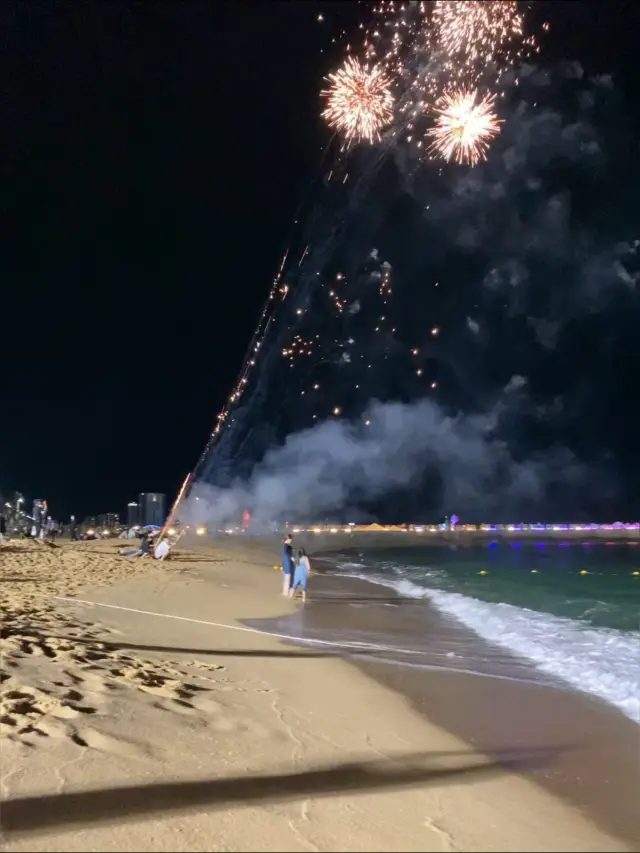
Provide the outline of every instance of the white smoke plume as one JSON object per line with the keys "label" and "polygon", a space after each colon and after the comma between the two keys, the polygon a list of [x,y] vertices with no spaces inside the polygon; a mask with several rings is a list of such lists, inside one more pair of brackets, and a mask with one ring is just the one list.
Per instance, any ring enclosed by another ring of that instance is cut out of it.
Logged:
{"label": "white smoke plume", "polygon": [[289,436],[284,444],[269,451],[247,481],[236,481],[230,488],[220,489],[198,482],[179,512],[181,523],[206,524],[213,530],[237,524],[244,510],[250,511],[256,530],[285,520],[312,522],[328,516],[345,520],[357,501],[373,501],[400,490],[419,486],[427,474],[436,478],[442,511],[466,513],[485,520],[497,512],[513,512],[514,508],[540,501],[549,483],[559,481],[577,483],[584,471],[565,449],[558,448],[534,459],[517,461],[496,434],[497,415],[447,416],[429,400],[408,404],[374,402],[363,419],[356,423],[334,420]]}

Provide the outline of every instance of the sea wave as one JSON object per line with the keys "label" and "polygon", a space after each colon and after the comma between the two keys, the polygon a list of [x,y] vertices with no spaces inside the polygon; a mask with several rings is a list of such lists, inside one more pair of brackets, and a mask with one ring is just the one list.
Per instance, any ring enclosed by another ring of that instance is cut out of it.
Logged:
{"label": "sea wave", "polygon": [[[573,619],[530,610],[505,603],[489,603],[458,593],[423,587],[405,578],[378,575],[371,571],[356,576],[393,588],[404,597],[427,598],[441,611],[454,617],[487,641],[500,646],[534,663],[538,669],[564,681],[574,687],[598,697],[615,706],[634,721],[640,723],[640,634],[593,626]],[[343,564],[348,574],[354,573]]]}

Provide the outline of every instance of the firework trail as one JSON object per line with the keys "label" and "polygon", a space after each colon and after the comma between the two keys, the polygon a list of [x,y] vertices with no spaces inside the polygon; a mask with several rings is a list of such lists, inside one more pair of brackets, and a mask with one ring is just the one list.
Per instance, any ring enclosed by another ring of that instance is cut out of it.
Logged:
{"label": "firework trail", "polygon": [[437,106],[438,115],[435,126],[427,134],[433,141],[429,151],[437,154],[447,160],[474,165],[481,160],[485,159],[490,140],[499,133],[501,121],[494,112],[495,96],[488,94],[480,100],[476,90],[462,90],[445,94]]}
{"label": "firework trail", "polygon": [[380,138],[380,132],[393,118],[393,98],[390,91],[390,82],[383,68],[377,65],[370,67],[361,63],[353,57],[349,57],[341,69],[327,77],[332,86],[321,93],[327,100],[327,106],[323,114],[329,124],[344,135],[348,144],[354,139],[372,142]]}
{"label": "firework trail", "polygon": [[[300,247],[292,243],[275,278],[239,376],[219,416],[197,468],[212,455],[214,444],[238,431],[252,404],[242,400],[260,398],[262,379],[253,375],[259,364],[264,375],[273,353],[301,348],[303,341],[280,335],[285,316],[272,323],[283,311],[293,329],[310,293],[316,285],[331,251],[391,147],[398,144],[414,147],[420,160],[427,153],[473,165],[485,157],[490,141],[499,131],[500,122],[493,112],[491,97],[479,102],[474,92],[480,85],[487,92],[523,46],[534,43],[523,35],[523,22],[516,3],[511,0],[443,0],[406,2],[402,0],[382,0],[374,7],[371,25],[360,25],[361,39],[346,48],[346,62],[327,78],[329,84],[321,94],[325,101],[322,115],[343,141],[342,151],[356,141],[377,143],[366,157],[362,150],[356,156],[366,158],[351,170],[343,157],[335,156],[323,181],[322,198],[316,198],[305,216],[294,216],[303,222]],[[458,91],[458,101],[443,96],[453,85]],[[221,460],[226,456],[220,447],[216,457]]]}

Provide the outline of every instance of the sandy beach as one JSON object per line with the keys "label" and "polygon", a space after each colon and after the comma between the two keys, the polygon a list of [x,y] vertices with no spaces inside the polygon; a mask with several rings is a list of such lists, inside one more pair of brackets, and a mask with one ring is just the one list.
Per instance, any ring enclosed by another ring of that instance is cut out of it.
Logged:
{"label": "sandy beach", "polygon": [[[328,640],[304,647],[286,640],[299,628],[324,633],[337,623],[379,625],[385,618],[406,621],[401,606],[384,611],[371,600],[349,609],[338,599],[345,594],[368,596],[331,578],[314,577],[307,606],[281,599],[276,551],[262,543],[220,541],[181,549],[166,563],[118,557],[116,542],[65,543],[54,547],[35,542],[5,542],[0,546],[2,711],[0,721],[3,848],[10,851],[238,850],[594,851],[639,849],[631,798],[638,785],[637,762],[625,746],[636,732],[621,721],[611,764],[604,768],[576,760],[558,732],[544,738],[554,718],[578,713],[580,733],[588,739],[617,726],[601,707],[555,705],[546,723],[529,739],[524,707],[540,698],[498,691],[460,674],[450,677],[380,664]],[[491,716],[491,697],[503,709],[516,707],[521,724],[494,737],[490,727],[470,724]],[[619,809],[609,820],[589,806],[608,786]],[[553,780],[573,774],[586,775],[583,794],[572,798]]]}

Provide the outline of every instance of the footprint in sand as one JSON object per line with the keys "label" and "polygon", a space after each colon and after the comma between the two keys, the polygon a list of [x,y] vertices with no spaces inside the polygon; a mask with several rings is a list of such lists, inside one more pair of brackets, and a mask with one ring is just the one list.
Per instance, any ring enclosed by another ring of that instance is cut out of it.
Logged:
{"label": "footprint in sand", "polygon": [[[30,735],[34,734],[41,737],[49,737],[55,739],[69,739],[78,746],[128,758],[136,758],[150,754],[141,745],[132,741],[117,738],[91,728],[84,727],[76,729],[71,721],[79,715],[55,714],[50,709],[40,708],[41,717],[29,713],[16,714],[4,714],[0,719],[0,726],[6,727],[8,735]],[[52,716],[45,716],[47,709]]]}
{"label": "footprint in sand", "polygon": [[[63,670],[63,674],[68,678],[70,682],[76,685],[83,684],[86,679],[69,670]],[[60,686],[65,686],[63,682],[53,682]]]}
{"label": "footprint in sand", "polygon": [[0,732],[9,735],[17,729],[18,722],[12,715],[4,713],[0,715]]}
{"label": "footprint in sand", "polygon": [[42,719],[38,724],[41,731],[43,732],[48,736],[54,738],[70,737],[70,730],[68,722],[61,720],[63,719],[52,717]]}
{"label": "footprint in sand", "polygon": [[155,703],[155,707],[166,711],[170,711],[188,716],[200,716],[198,717],[221,714],[225,712],[225,706],[206,696],[199,696],[184,698],[167,698],[166,700]]}
{"label": "footprint in sand", "polygon": [[137,758],[148,755],[148,750],[144,749],[141,745],[128,740],[117,738],[90,728],[80,728],[71,735],[71,740],[78,745],[83,747],[92,749],[109,754],[120,756],[126,758]]}
{"label": "footprint in sand", "polygon": [[6,713],[15,718],[26,717],[34,719],[43,716],[49,716],[66,719],[71,719],[84,714],[96,714],[97,708],[83,704],[77,704],[84,701],[84,696],[74,691],[69,692],[78,699],[71,699],[68,695],[60,699],[36,688],[30,687],[20,687],[22,688],[6,691],[2,697],[2,705]]}
{"label": "footprint in sand", "polygon": [[190,703],[181,699],[166,699],[155,702],[152,706],[158,709],[185,716],[194,717],[200,717],[201,713]]}
{"label": "footprint in sand", "polygon": [[[104,706],[107,692],[132,689],[148,694],[156,699],[155,706],[175,713],[198,717],[206,724],[212,718],[222,720],[226,709],[208,696],[223,666],[209,661],[149,661],[124,653],[105,638],[121,632],[96,623],[83,623],[57,613],[50,607],[26,607],[9,611],[0,635],[5,667],[0,673],[4,691],[0,733],[31,748],[36,742],[24,735],[36,735],[43,738],[70,738],[80,746],[121,754],[131,754],[131,747],[92,729],[76,727],[83,717],[96,714]],[[46,679],[50,690],[14,684],[13,671],[26,658],[41,658],[44,665],[58,664],[56,676]],[[220,730],[237,731],[237,724],[220,722]],[[193,681],[210,682],[211,687]]]}

